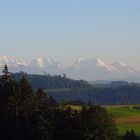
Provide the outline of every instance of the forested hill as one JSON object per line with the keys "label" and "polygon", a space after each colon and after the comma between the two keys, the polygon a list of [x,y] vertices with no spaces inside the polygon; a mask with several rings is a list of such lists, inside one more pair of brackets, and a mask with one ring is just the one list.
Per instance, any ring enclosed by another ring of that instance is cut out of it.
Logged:
{"label": "forested hill", "polygon": [[40,88],[45,89],[59,89],[76,88],[87,88],[91,86],[92,85],[88,84],[89,83],[83,80],[74,80],[67,78],[65,74],[61,75],[48,75],[50,74],[46,75],[29,74],[22,72],[18,73],[11,74],[12,78],[13,79],[18,81],[19,80],[24,76],[27,79],[34,89]]}
{"label": "forested hill", "polygon": [[133,104],[140,103],[140,86],[139,84],[129,83],[121,81],[115,82],[111,82],[110,84],[104,85],[91,85],[84,81],[83,80],[79,81],[74,80],[67,78],[65,74],[63,76],[59,75],[53,75],[55,76],[47,75],[29,75],[25,73],[21,72],[22,73],[18,73],[12,74],[12,78],[15,80],[19,80],[24,75],[28,80],[30,82],[34,89],[36,89],[40,87],[44,89],[48,95],[53,95],[56,99],[57,101],[61,101],[63,97],[66,101],[71,102],[83,102],[87,103],[89,102],[95,104]]}

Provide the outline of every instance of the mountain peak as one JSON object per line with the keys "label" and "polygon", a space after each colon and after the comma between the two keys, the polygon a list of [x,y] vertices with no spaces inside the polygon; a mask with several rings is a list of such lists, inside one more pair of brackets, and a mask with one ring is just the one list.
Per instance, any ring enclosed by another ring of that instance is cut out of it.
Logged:
{"label": "mountain peak", "polygon": [[124,72],[135,73],[136,71],[136,70],[130,66],[127,65],[120,61],[117,61],[115,62],[111,65],[120,71],[122,72],[126,71]]}
{"label": "mountain peak", "polygon": [[102,60],[99,58],[84,59],[80,58],[79,60],[75,62],[73,66],[76,68],[79,68],[90,69],[88,68],[93,69],[98,67],[99,68],[103,68],[109,71],[115,70],[115,68],[114,68],[110,65],[106,63]]}
{"label": "mountain peak", "polygon": [[79,63],[85,60],[83,58],[79,58],[78,61]]}
{"label": "mountain peak", "polygon": [[0,65],[2,66],[8,64],[6,65],[12,66],[25,65],[27,65],[24,61],[11,58],[5,55],[1,55],[3,56],[0,56]]}
{"label": "mountain peak", "polygon": [[40,57],[36,58],[36,62],[42,69],[45,65],[45,63],[46,59],[43,57]]}
{"label": "mountain peak", "polygon": [[129,67],[127,65],[120,61],[116,61],[112,64],[115,65],[119,65],[123,67]]}
{"label": "mountain peak", "polygon": [[96,58],[97,64],[99,66],[106,66],[105,62],[102,60],[98,58]]}
{"label": "mountain peak", "polygon": [[60,67],[63,65],[61,63],[53,59],[42,57],[37,57],[39,58],[34,58],[36,59],[32,60],[31,65],[33,67],[37,67],[44,68],[50,66],[55,66]]}

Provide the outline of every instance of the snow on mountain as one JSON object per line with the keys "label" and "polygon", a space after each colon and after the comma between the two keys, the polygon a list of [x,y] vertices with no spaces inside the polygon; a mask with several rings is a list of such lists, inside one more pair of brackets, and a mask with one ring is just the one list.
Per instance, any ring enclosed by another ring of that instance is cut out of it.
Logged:
{"label": "snow on mountain", "polygon": [[112,77],[110,78],[114,77],[113,78],[120,74],[120,72],[115,68],[109,64],[98,58],[88,59],[81,59],[80,57],[80,59],[76,61],[69,71],[67,70],[66,74],[70,77],[78,79],[84,79],[89,80],[94,79],[98,80],[105,79],[109,77],[109,78]]}
{"label": "snow on mountain", "polygon": [[73,66],[74,68],[87,69],[92,68],[90,69],[99,68],[103,68],[108,71],[117,71],[117,69],[116,69],[112,66],[106,63],[102,60],[98,58],[92,59],[84,59],[80,58],[79,60],[75,62]]}
{"label": "snow on mountain", "polygon": [[88,59],[84,59],[80,58],[80,59],[76,61],[70,70],[70,72],[68,71],[67,73],[70,77],[78,79],[83,79],[90,80],[92,79],[97,80],[114,79],[121,79],[130,76],[134,76],[139,73],[133,68],[119,61],[112,63],[114,64],[109,64],[98,58]]}
{"label": "snow on mountain", "polygon": [[72,66],[65,66],[56,60],[43,57],[39,57],[32,60],[31,63],[27,64],[24,61],[11,58],[7,56],[3,55],[4,56],[0,56],[0,71],[2,71],[4,65],[7,64],[9,68],[9,71],[14,72],[24,71],[28,73],[35,74],[42,74],[46,73],[53,74],[61,74],[65,73],[68,77],[76,79],[82,79],[91,81],[95,80],[99,80],[120,79],[128,77],[135,77],[139,75],[140,75],[140,72],[129,66],[119,61],[114,62],[113,64],[109,64],[98,58],[89,59],[85,59],[81,58],[76,61]]}
{"label": "snow on mountain", "polygon": [[99,67],[103,67],[109,70],[110,71],[117,71],[117,69],[116,69],[112,66],[108,64],[107,64],[103,61],[102,60],[97,58],[96,62],[97,60],[97,64]]}
{"label": "snow on mountain", "polygon": [[79,58],[78,61],[79,64],[81,62],[85,60],[83,58]]}
{"label": "snow on mountain", "polygon": [[122,62],[118,61],[117,61],[113,63],[112,66],[120,71],[120,72],[125,73],[123,72],[131,73],[135,73],[137,71],[135,69],[129,66],[128,66]]}
{"label": "snow on mountain", "polygon": [[24,61],[11,58],[4,55],[3,55],[1,56],[0,57],[0,66],[2,66],[6,64],[9,66],[14,66],[25,65],[23,66],[27,65]]}
{"label": "snow on mountain", "polygon": [[30,66],[32,67],[36,67],[43,68],[51,66],[62,67],[63,65],[59,62],[55,60],[43,57],[39,57],[31,61]]}
{"label": "snow on mountain", "polygon": [[37,74],[42,74],[46,73],[53,74],[60,74],[64,73],[63,70],[65,67],[59,62],[53,59],[51,59],[43,57],[39,57],[34,59],[33,59],[29,65],[30,69],[30,71],[29,69],[30,73]]}
{"label": "snow on mountain", "polygon": [[38,67],[42,68],[46,67],[49,63],[46,58],[42,57],[38,57],[38,58],[33,59],[30,64],[31,67]]}

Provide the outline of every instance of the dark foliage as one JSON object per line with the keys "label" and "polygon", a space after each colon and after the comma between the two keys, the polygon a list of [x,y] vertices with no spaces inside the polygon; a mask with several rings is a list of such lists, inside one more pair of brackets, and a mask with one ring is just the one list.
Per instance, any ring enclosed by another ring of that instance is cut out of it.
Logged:
{"label": "dark foliage", "polygon": [[84,139],[89,140],[114,140],[116,139],[117,131],[116,126],[111,124],[114,124],[114,120],[108,113],[105,109],[99,106],[91,106],[88,108],[84,106],[83,107],[83,108],[81,112],[81,116],[82,124],[84,129],[83,133]]}
{"label": "dark foliage", "polygon": [[62,88],[60,89],[65,88],[77,88],[86,87],[90,87],[90,86],[86,81],[80,80],[74,80],[67,78],[65,74],[64,73],[61,77],[61,75],[54,75],[52,76],[48,74],[49,75],[28,75],[27,73],[21,72],[19,73],[11,74],[12,79],[15,79],[13,80],[19,81],[23,75],[27,79],[34,89],[42,88],[43,89],[53,89]]}
{"label": "dark foliage", "polygon": [[137,140],[137,137],[134,131],[135,130],[131,130],[131,132],[129,132],[128,129],[123,139],[124,140]]}
{"label": "dark foliage", "polygon": [[17,81],[13,81],[8,71],[8,67],[6,66],[3,71],[3,75],[0,78],[0,139],[3,140],[104,140],[115,140],[117,131],[115,125],[113,118],[108,114],[106,110],[101,107],[97,106],[84,107],[81,111],[72,110],[71,108],[65,108],[58,106],[53,96],[48,97],[40,87],[35,91],[24,76]]}
{"label": "dark foliage", "polygon": [[65,91],[56,90],[50,91],[52,90],[47,90],[48,95],[51,95],[55,97],[57,101],[61,101],[61,98],[64,97],[66,101],[77,100],[79,100],[83,102],[88,103],[89,101],[93,103],[94,104],[100,104],[104,105],[113,104],[139,104],[140,102],[140,86],[133,84],[130,85],[117,87],[94,87],[80,88],[76,88]]}

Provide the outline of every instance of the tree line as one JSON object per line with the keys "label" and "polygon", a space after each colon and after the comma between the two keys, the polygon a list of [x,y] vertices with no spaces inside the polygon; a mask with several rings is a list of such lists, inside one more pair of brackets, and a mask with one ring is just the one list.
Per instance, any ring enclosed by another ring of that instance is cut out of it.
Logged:
{"label": "tree line", "polygon": [[48,74],[42,75],[32,74],[28,74],[24,72],[20,71],[22,72],[16,73],[12,73],[11,75],[12,79],[16,80],[16,81],[20,80],[23,75],[27,79],[34,89],[36,89],[40,87],[44,89],[49,89],[66,88],[77,88],[86,87],[90,87],[90,86],[87,81],[81,80],[75,80],[68,78],[65,74],[61,75],[52,75]]}

